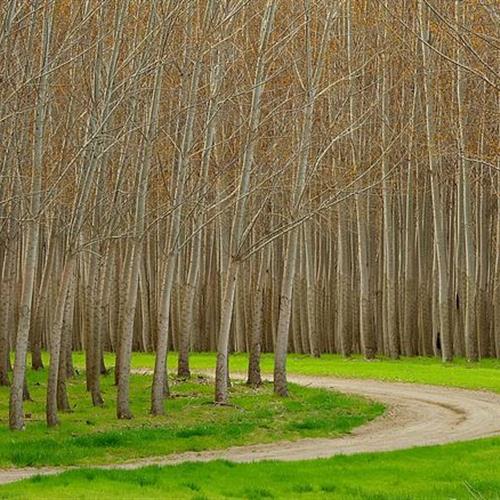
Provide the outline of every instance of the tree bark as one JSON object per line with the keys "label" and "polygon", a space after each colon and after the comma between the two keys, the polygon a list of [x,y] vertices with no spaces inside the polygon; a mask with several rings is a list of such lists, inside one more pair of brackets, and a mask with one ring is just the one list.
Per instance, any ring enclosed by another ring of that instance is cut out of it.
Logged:
{"label": "tree bark", "polygon": [[38,218],[41,205],[41,193],[45,128],[45,124],[49,103],[49,68],[50,64],[49,53],[51,41],[54,6],[55,2],[50,2],[49,8],[44,9],[43,28],[39,85],[35,116],[33,151],[33,168],[31,188],[31,219],[28,223],[28,232],[25,257],[25,264],[22,280],[23,284],[16,341],[15,358],[9,404],[9,425],[12,430],[20,430],[24,428],[23,398],[23,390],[25,386],[25,379],[26,359],[31,321],[34,284],[38,259],[40,226]]}
{"label": "tree bark", "polygon": [[223,281],[224,283],[217,346],[216,380],[215,385],[215,402],[221,404],[226,403],[228,399],[228,348],[235,293],[240,264],[239,254],[243,236],[247,207],[247,200],[250,189],[250,178],[261,112],[261,98],[265,83],[265,53],[272,30],[276,8],[276,0],[268,0],[261,24],[261,28],[251,107],[248,121],[249,127],[247,139],[243,156],[239,188],[237,194],[238,198],[233,216],[231,237],[228,262],[225,269]]}
{"label": "tree bark", "polygon": [[428,21],[424,7],[423,0],[419,0],[419,14],[421,34],[422,59],[424,71],[423,80],[423,94],[427,140],[428,159],[430,176],[434,233],[434,239],[436,251],[438,280],[437,303],[439,322],[439,331],[441,342],[442,361],[451,361],[453,357],[450,323],[449,269],[448,264],[448,253],[446,241],[444,222],[444,213],[442,207],[441,195],[437,175],[437,147],[434,129],[434,107],[431,93],[432,83],[430,53],[429,46],[432,42],[429,34]]}

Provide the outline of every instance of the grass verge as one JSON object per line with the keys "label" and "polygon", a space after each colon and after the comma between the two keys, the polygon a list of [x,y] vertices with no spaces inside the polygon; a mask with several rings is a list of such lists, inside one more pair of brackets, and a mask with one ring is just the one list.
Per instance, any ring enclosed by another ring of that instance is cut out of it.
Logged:
{"label": "grass verge", "polygon": [[[315,358],[305,355],[289,354],[287,366],[289,373],[306,375],[329,376],[352,378],[374,379],[457,387],[472,389],[488,390],[500,393],[500,360],[492,359],[484,359],[477,363],[469,363],[461,357],[450,363],[443,363],[437,358],[403,358],[394,361],[383,357],[369,362],[358,356],[346,359],[338,355],[325,354],[320,358]],[[215,355],[211,353],[193,353],[191,357],[191,366],[193,370],[211,370],[215,368]],[[240,372],[246,372],[248,360],[247,355],[242,353],[230,355],[230,370]],[[149,353],[134,353],[133,366],[137,368],[152,368],[154,364],[154,355]],[[262,359],[262,369],[264,374],[273,374],[273,354],[263,354]],[[171,371],[176,367],[177,359],[176,353],[169,353],[169,364]],[[75,362],[83,367],[83,354],[75,353]],[[106,354],[106,361],[110,366],[114,364],[114,355]]]}
{"label": "grass verge", "polygon": [[319,389],[292,386],[290,398],[285,399],[274,397],[270,383],[257,390],[251,389],[242,384],[235,384],[231,390],[231,406],[213,406],[213,385],[205,379],[196,377],[189,381],[171,381],[172,397],[166,401],[167,414],[163,417],[149,417],[151,377],[139,375],[131,376],[131,405],[135,418],[129,421],[117,420],[115,416],[116,391],[112,374],[102,377],[102,388],[105,404],[101,409],[92,407],[85,386],[84,376],[79,374],[69,382],[69,396],[73,412],[61,414],[61,426],[49,430],[45,424],[44,406],[47,375],[45,371],[33,372],[29,371],[29,381],[33,402],[26,403],[27,425],[23,432],[12,432],[7,429],[8,388],[0,387],[0,466],[84,465],[112,463],[143,457],[164,455],[177,452],[224,448],[232,446],[306,437],[337,436],[380,415],[383,411],[383,406],[358,397],[354,397]]}
{"label": "grass verge", "polygon": [[385,453],[335,457],[331,459],[297,462],[264,462],[249,464],[236,464],[219,461],[202,464],[189,463],[171,467],[149,467],[133,471],[107,471],[87,469],[69,472],[55,477],[35,477],[26,481],[0,487],[0,498],[77,498],[81,499],[118,497],[122,499],[142,498],[185,499],[197,500],[231,498],[251,499],[288,498],[307,499],[328,498],[351,499],[438,499],[442,498],[469,499],[500,499],[500,438],[437,446]]}

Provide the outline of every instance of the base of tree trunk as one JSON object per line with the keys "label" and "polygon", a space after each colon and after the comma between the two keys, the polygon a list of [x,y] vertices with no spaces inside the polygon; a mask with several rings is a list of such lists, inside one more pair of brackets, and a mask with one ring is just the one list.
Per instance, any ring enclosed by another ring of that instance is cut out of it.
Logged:
{"label": "base of tree trunk", "polygon": [[108,373],[108,371],[106,367],[104,362],[104,358],[102,357],[101,356],[100,363],[100,374],[103,375],[107,375]]}
{"label": "base of tree trunk", "polygon": [[163,403],[162,404],[158,406],[153,403],[152,408],[151,406],[150,414],[153,416],[163,416],[165,415],[165,411]]}
{"label": "base of tree trunk", "polygon": [[261,373],[259,368],[249,369],[248,377],[246,383],[248,386],[256,388],[261,386],[262,384],[262,380]]}
{"label": "base of tree trunk", "polygon": [[188,379],[191,377],[191,373],[189,368],[180,368],[179,366],[177,374],[177,378],[182,379]]}
{"label": "base of tree trunk", "polygon": [[274,377],[274,393],[279,396],[282,397],[288,397],[289,395],[287,382],[286,377],[286,375],[278,373],[275,372]]}
{"label": "base of tree trunk", "polygon": [[129,409],[126,409],[122,410],[118,409],[117,412],[117,418],[122,420],[129,420],[133,418],[133,415]]}
{"label": "base of tree trunk", "polygon": [[104,401],[102,396],[100,392],[98,391],[91,391],[92,401],[93,406],[96,407],[101,407],[104,405]]}
{"label": "base of tree trunk", "polygon": [[29,390],[26,380],[25,379],[23,386],[23,401],[32,401]]}
{"label": "base of tree trunk", "polygon": [[42,369],[45,367],[44,366],[41,354],[41,350],[39,348],[32,350],[32,363],[31,365],[33,370],[37,371]]}
{"label": "base of tree trunk", "polygon": [[261,386],[262,386],[262,380],[260,377],[258,378],[247,379],[246,384],[248,386],[253,388],[257,388]]}
{"label": "base of tree trunk", "polygon": [[215,396],[214,403],[220,405],[227,405],[229,400],[227,393],[227,390],[222,389],[216,384]]}
{"label": "base of tree trunk", "polygon": [[10,381],[8,376],[7,373],[0,372],[0,386],[10,386]]}
{"label": "base of tree trunk", "polygon": [[69,413],[67,412],[72,412],[69,402],[68,398],[66,397],[63,399],[59,399],[58,397],[57,406],[58,411],[64,412]]}
{"label": "base of tree trunk", "polygon": [[289,395],[289,393],[287,387],[276,387],[275,385],[274,392],[275,394],[281,397],[288,397]]}
{"label": "base of tree trunk", "polygon": [[60,423],[57,417],[53,416],[47,416],[47,426],[50,427],[55,427],[59,425]]}

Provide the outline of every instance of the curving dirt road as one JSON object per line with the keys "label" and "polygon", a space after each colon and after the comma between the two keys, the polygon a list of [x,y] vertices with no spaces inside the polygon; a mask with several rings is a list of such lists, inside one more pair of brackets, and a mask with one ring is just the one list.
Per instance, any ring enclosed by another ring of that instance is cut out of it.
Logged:
{"label": "curving dirt road", "polygon": [[[183,453],[98,467],[105,469],[132,469],[150,465],[166,465],[189,461],[205,461],[220,459],[242,462],[269,460],[290,461],[331,457],[335,455],[386,451],[428,445],[442,444],[496,435],[500,435],[500,395],[493,393],[424,385],[352,379],[340,379],[329,377],[314,377],[289,375],[289,380],[298,384],[335,390],[364,396],[384,403],[389,407],[385,415],[341,438],[304,439],[296,441],[234,447],[222,450]],[[55,474],[71,468],[25,468],[0,470],[0,484],[11,482],[40,474]]]}

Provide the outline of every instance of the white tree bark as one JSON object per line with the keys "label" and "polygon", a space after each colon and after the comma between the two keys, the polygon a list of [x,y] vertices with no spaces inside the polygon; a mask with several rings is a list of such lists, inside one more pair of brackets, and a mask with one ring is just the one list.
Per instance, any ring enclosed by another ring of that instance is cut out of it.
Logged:
{"label": "white tree bark", "polygon": [[217,356],[215,398],[216,403],[225,403],[228,399],[228,353],[229,339],[237,280],[241,263],[239,256],[244,230],[247,208],[248,197],[251,187],[251,172],[253,163],[261,112],[261,99],[265,84],[265,74],[266,52],[273,26],[276,9],[276,0],[269,0],[262,18],[259,45],[252,97],[252,102],[248,122],[248,134],[243,155],[240,181],[237,195],[238,197],[232,220],[232,230],[228,261],[223,276],[223,295],[221,307],[219,331],[217,341]]}
{"label": "white tree bark", "polygon": [[20,303],[19,318],[16,341],[16,352],[9,404],[9,424],[11,429],[19,430],[24,428],[23,392],[29,331],[31,321],[34,284],[38,258],[40,226],[38,219],[42,201],[41,196],[46,117],[49,105],[50,50],[54,9],[55,1],[49,1],[44,11],[39,85],[35,115],[35,122],[33,134],[33,168],[32,173],[30,217],[26,248],[22,295]]}

